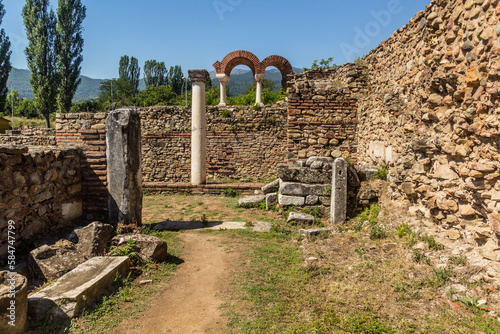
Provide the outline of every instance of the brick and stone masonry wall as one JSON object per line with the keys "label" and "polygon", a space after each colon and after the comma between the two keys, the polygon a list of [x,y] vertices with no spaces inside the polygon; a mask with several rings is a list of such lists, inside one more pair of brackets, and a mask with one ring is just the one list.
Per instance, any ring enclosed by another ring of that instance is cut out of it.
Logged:
{"label": "brick and stone masonry wall", "polygon": [[5,134],[0,134],[0,144],[26,145],[49,146],[56,146],[55,129],[51,128],[33,128],[29,127],[25,129],[15,130],[7,130]]}
{"label": "brick and stone masonry wall", "polygon": [[[489,275],[500,277],[498,238],[500,234],[500,116],[500,0],[476,1],[450,1],[434,0],[404,27],[396,31],[391,37],[354,64],[347,64],[339,68],[332,77],[323,79],[325,85],[337,81],[350,88],[365,82],[366,88],[353,93],[357,103],[357,160],[359,164],[369,166],[387,165],[389,172],[389,202],[395,203],[406,212],[406,217],[412,216],[410,223],[433,234],[439,242],[458,248],[473,250],[466,255],[473,261],[492,260]],[[306,83],[297,90],[311,89]],[[319,85],[312,80],[311,87]],[[318,95],[327,96],[326,92]]]}
{"label": "brick and stone masonry wall", "polygon": [[354,94],[366,87],[365,81],[351,78],[357,73],[355,68],[348,68],[348,73],[344,73],[351,79],[347,80],[339,80],[340,74],[335,69],[323,70],[314,70],[301,73],[289,77],[287,144],[288,160],[293,161],[314,156],[335,157],[348,156],[351,160],[355,159],[357,148],[357,101]]}
{"label": "brick and stone masonry wall", "polygon": [[55,232],[62,228],[78,225],[82,214],[81,182],[80,169],[80,155],[77,149],[56,147],[29,147],[14,145],[0,145],[0,256],[6,256],[8,243],[8,221],[12,220],[16,222],[15,238],[17,246],[32,239]]}
{"label": "brick and stone masonry wall", "polygon": [[84,220],[88,222],[96,220],[103,221],[107,221],[107,213],[108,195],[106,170],[107,166],[106,161],[105,125],[106,113],[69,113],[69,114],[56,114],[56,133],[57,145],[77,145],[81,151],[81,158],[79,162],[79,166],[81,170],[82,186],[83,216]]}

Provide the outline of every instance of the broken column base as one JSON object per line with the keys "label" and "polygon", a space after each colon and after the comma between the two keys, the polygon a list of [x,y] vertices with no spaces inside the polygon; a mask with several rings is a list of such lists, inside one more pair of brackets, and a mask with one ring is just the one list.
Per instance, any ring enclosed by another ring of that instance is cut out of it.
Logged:
{"label": "broken column base", "polygon": [[77,315],[85,307],[91,305],[108,290],[117,276],[122,276],[128,273],[130,269],[130,262],[128,257],[95,257],[83,263],[57,280],[54,284],[39,291],[28,298],[28,314],[32,320],[48,316],[48,319],[59,322],[64,322]]}

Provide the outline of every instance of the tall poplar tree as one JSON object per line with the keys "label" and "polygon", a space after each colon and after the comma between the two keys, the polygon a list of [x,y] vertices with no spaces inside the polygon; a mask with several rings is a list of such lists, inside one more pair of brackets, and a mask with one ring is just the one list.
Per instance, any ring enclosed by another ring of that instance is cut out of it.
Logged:
{"label": "tall poplar tree", "polygon": [[57,57],[57,67],[60,78],[60,82],[57,101],[60,112],[70,112],[73,97],[81,81],[80,75],[83,58],[82,54],[84,42],[82,35],[83,28],[82,23],[86,16],[86,7],[82,4],[81,0],[59,0],[59,5],[57,11],[57,20],[55,48]]}
{"label": "tall poplar tree", "polygon": [[144,79],[146,87],[150,86],[154,87],[158,87],[167,84],[167,70],[164,62],[158,62],[155,60],[149,60],[145,62],[143,69],[144,73]]}
{"label": "tall poplar tree", "polygon": [[[12,68],[10,61],[11,52],[10,49],[10,40],[6,35],[4,29],[1,29],[0,32],[0,113],[2,113],[6,110],[5,105],[7,93],[8,91],[7,82],[10,72]],[[2,23],[3,17],[5,13],[4,6],[2,3],[2,0],[0,0],[0,28]]]}
{"label": "tall poplar tree", "polygon": [[180,95],[182,92],[184,84],[184,77],[182,71],[181,66],[177,65],[173,66],[171,66],[170,69],[168,76],[168,85],[173,89],[176,94]]}
{"label": "tall poplar tree", "polygon": [[140,73],[140,69],[138,61],[135,57],[130,57],[125,55],[121,57],[119,64],[119,81],[122,81],[124,85],[127,84],[130,86],[130,90],[129,95],[134,96],[138,93],[139,89]]}
{"label": "tall poplar tree", "polygon": [[57,73],[55,49],[54,50],[56,23],[56,15],[52,10],[48,10],[49,0],[27,0],[22,12],[28,41],[28,45],[25,50],[28,68],[31,72],[30,83],[33,91],[35,104],[41,113],[45,118],[47,127],[50,127],[50,121],[49,116],[51,111],[54,111],[59,77]]}

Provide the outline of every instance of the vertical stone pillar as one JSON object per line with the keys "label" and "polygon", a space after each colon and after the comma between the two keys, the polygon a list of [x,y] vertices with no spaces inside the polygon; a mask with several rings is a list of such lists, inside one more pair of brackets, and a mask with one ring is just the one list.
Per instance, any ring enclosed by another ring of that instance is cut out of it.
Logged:
{"label": "vertical stone pillar", "polygon": [[227,97],[226,86],[227,84],[230,80],[230,76],[225,74],[216,74],[216,76],[220,83],[220,101],[219,106],[223,106],[223,107],[227,105]]}
{"label": "vertical stone pillar", "polygon": [[195,185],[206,184],[206,137],[205,92],[205,84],[210,79],[209,74],[206,70],[188,70],[189,79],[192,83],[192,125],[191,148],[191,184]]}
{"label": "vertical stone pillar", "polygon": [[332,176],[331,203],[331,220],[332,224],[336,224],[344,222],[346,219],[347,191],[347,165],[346,161],[342,158],[337,158],[334,162]]}
{"label": "vertical stone pillar", "polygon": [[254,78],[256,82],[256,100],[255,104],[257,104],[260,106],[264,106],[263,102],[262,101],[262,81],[264,80],[265,76],[265,74],[255,74]]}
{"label": "vertical stone pillar", "polygon": [[122,108],[110,112],[106,120],[106,145],[107,167],[107,176],[109,196],[108,202],[109,216],[109,223],[115,226],[119,223],[136,225],[140,226],[142,222],[142,184],[141,161],[141,135],[140,118],[136,109],[128,108]]}

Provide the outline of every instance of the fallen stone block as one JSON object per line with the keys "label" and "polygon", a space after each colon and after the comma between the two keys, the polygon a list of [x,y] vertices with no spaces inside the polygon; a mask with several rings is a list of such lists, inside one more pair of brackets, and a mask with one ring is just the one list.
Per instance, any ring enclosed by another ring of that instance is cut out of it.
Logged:
{"label": "fallen stone block", "polygon": [[294,222],[295,224],[304,225],[311,225],[315,223],[315,219],[313,215],[302,213],[290,212],[288,217],[287,222],[288,223]]}
{"label": "fallen stone block", "polygon": [[331,173],[325,172],[323,170],[292,166],[284,164],[279,164],[277,167],[277,172],[278,176],[282,181],[289,182],[295,182],[309,184],[331,184]]}
{"label": "fallen stone block", "polygon": [[266,194],[266,210],[269,210],[271,206],[276,204],[278,201],[278,194],[276,193],[268,193],[270,194]]}
{"label": "fallen stone block", "polygon": [[280,194],[291,196],[300,196],[305,197],[309,195],[314,195],[318,196],[323,195],[330,195],[329,190],[331,186],[328,184],[320,185],[322,184],[306,184],[291,182],[281,182],[279,190]]}
{"label": "fallen stone block", "polygon": [[91,305],[109,289],[116,277],[126,275],[130,269],[130,262],[128,257],[94,257],[74,269],[57,280],[54,284],[43,289],[28,297],[28,315],[34,320],[47,316],[52,321],[59,322],[63,322],[76,316],[83,308]]}
{"label": "fallen stone block", "polygon": [[33,250],[30,253],[28,261],[30,269],[35,279],[39,279],[47,281],[58,278],[87,260],[84,254],[76,250],[74,244],[67,240],[63,240],[53,245],[44,245]]}
{"label": "fallen stone block", "polygon": [[261,189],[264,194],[273,193],[271,192],[276,192],[275,189],[275,188],[279,187],[280,181],[280,179],[278,179],[262,187]]}
{"label": "fallen stone block", "polygon": [[377,179],[377,172],[378,168],[377,167],[369,166],[356,166],[354,167],[358,175],[360,180],[363,181],[375,179]]}
{"label": "fallen stone block", "polygon": [[168,256],[168,247],[166,241],[157,237],[148,235],[138,234],[132,235],[119,235],[115,236],[112,240],[113,245],[115,245],[120,248],[126,246],[127,242],[132,238],[135,242],[136,252],[138,257],[142,260],[146,262],[150,260],[161,262],[166,260]]}
{"label": "fallen stone block", "polygon": [[313,169],[320,169],[327,166],[332,167],[334,162],[334,158],[330,157],[322,157],[314,156],[316,157],[311,157],[307,159],[306,164],[307,167],[311,167]]}
{"label": "fallen stone block", "polygon": [[279,193],[278,199],[278,203],[283,206],[303,206],[305,202],[305,197],[288,196],[280,194]]}
{"label": "fallen stone block", "polygon": [[321,235],[327,235],[331,232],[330,229],[326,228],[318,228],[316,229],[300,229],[299,231],[299,235],[302,236],[309,237]]}
{"label": "fallen stone block", "polygon": [[238,207],[254,207],[258,205],[259,203],[265,199],[265,196],[263,195],[252,195],[254,196],[250,196],[244,197],[238,200]]}
{"label": "fallen stone block", "polygon": [[28,280],[24,276],[6,271],[0,271],[0,333],[20,334],[25,332],[25,329],[27,320],[28,300],[27,296],[28,290]]}
{"label": "fallen stone block", "polygon": [[161,222],[155,225],[152,229],[155,230],[161,230],[159,231],[166,230],[172,231],[200,229],[204,227],[204,226],[203,222],[199,221],[164,221],[166,222]]}
{"label": "fallen stone block", "polygon": [[104,224],[100,222],[96,221],[84,227],[77,228],[68,236],[68,240],[76,244],[76,249],[80,252],[89,257],[96,256],[101,256],[105,254],[107,249],[108,244],[111,239],[113,231],[113,226],[108,224]]}

